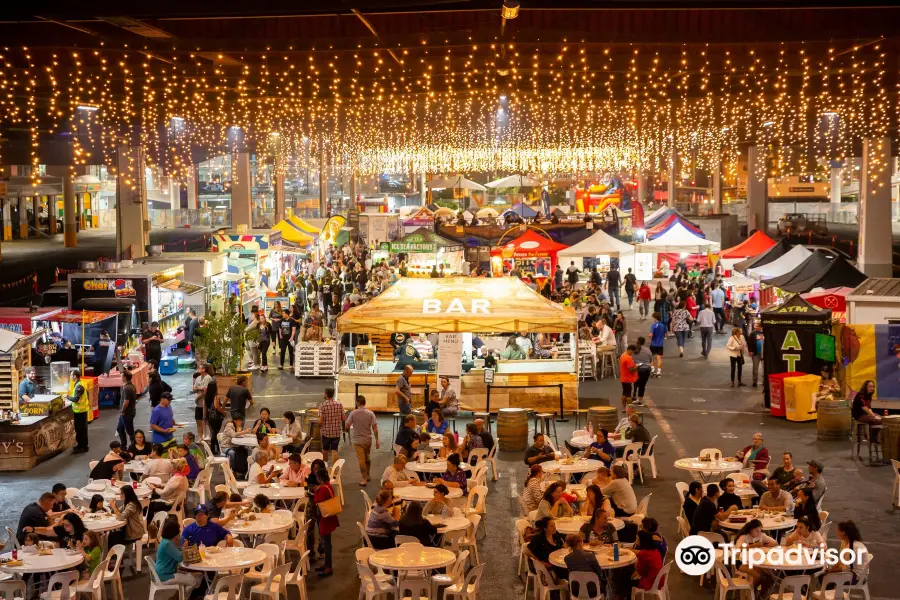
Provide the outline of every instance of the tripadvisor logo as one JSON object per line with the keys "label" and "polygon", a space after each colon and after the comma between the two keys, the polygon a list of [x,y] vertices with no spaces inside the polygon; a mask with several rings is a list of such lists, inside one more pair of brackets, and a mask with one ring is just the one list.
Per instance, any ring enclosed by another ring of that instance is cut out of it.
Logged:
{"label": "tripadvisor logo", "polygon": [[776,546],[768,548],[756,547],[751,548],[744,544],[737,546],[732,543],[720,543],[717,549],[709,539],[698,535],[690,535],[682,540],[676,548],[675,561],[680,570],[690,576],[699,576],[711,572],[717,559],[725,566],[743,565],[752,568],[760,565],[802,567],[813,568],[841,564],[851,567],[865,564],[865,551],[858,552],[851,548],[827,548],[824,544],[817,547],[803,546],[792,546],[788,547]]}

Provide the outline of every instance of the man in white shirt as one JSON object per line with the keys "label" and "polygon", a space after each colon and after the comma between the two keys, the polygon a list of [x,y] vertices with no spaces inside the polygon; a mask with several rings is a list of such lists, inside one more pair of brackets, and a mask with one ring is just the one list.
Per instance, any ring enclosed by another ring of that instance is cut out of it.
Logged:
{"label": "man in white shirt", "polygon": [[620,420],[616,427],[616,431],[622,435],[623,435],[631,429],[631,425],[630,420],[631,415],[636,413],[637,411],[632,404],[627,404],[625,410],[625,417]]}
{"label": "man in white shirt", "polygon": [[703,309],[698,312],[697,321],[701,334],[701,356],[707,360],[711,350],[712,338],[713,331],[717,326],[715,314],[709,305],[705,305]]}
{"label": "man in white shirt", "polygon": [[615,335],[613,330],[609,326],[604,318],[600,318],[597,322],[599,329],[599,334],[596,342],[597,350],[606,350],[610,347],[615,347]]}
{"label": "man in white shirt", "polygon": [[724,306],[725,308],[725,294],[724,290],[720,285],[720,287],[713,289],[710,294],[713,311],[716,318],[715,323],[716,333],[724,333],[724,324],[726,320]]}
{"label": "man in white shirt", "polygon": [[768,489],[761,497],[759,503],[759,508],[772,511],[785,512],[792,512],[794,503],[793,498],[791,494],[781,489],[779,482],[774,477],[770,477],[767,481]]}
{"label": "man in white shirt", "polygon": [[620,517],[633,515],[637,509],[637,504],[636,497],[631,485],[628,480],[627,472],[622,465],[614,465],[612,469],[612,479],[605,487],[601,488],[604,497],[609,498],[614,511],[615,516]]}
{"label": "man in white shirt", "polygon": [[165,453],[164,447],[160,444],[155,444],[152,448],[149,461],[145,464],[142,480],[151,477],[158,477],[162,483],[166,483],[170,478],[172,471],[172,464],[170,460],[162,457]]}
{"label": "man in white shirt", "polygon": [[517,345],[520,347],[527,357],[530,357],[533,349],[533,345],[531,341],[526,332],[520,332],[516,340]]}

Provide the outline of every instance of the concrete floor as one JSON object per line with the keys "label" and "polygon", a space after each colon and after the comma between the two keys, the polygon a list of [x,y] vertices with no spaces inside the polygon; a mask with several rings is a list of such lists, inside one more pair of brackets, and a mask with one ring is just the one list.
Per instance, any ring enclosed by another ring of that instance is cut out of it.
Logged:
{"label": "concrete floor", "polygon": [[[761,394],[749,386],[732,390],[728,384],[728,362],[723,349],[726,336],[717,336],[710,361],[699,359],[699,336],[688,341],[686,358],[678,358],[674,340],[667,341],[663,377],[649,382],[646,421],[651,433],[659,436],[657,450],[658,479],[635,485],[638,498],[651,493],[650,514],[658,519],[671,548],[677,541],[675,517],[679,507],[674,482],[687,480],[687,474],[671,466],[679,456],[695,456],[702,447],[718,447],[729,455],[750,442],[753,431],[764,431],[769,452],[778,457],[783,450],[792,450],[797,465],[816,457],[825,464],[824,474],[829,485],[824,507],[835,521],[855,519],[875,559],[870,586],[874,598],[900,598],[890,582],[890,557],[900,544],[897,540],[900,524],[890,502],[893,477],[890,467],[871,468],[851,459],[850,442],[817,442],[814,423],[798,424],[771,417],[761,409]],[[500,480],[489,483],[487,534],[478,551],[486,564],[482,597],[521,598],[523,588],[515,575],[516,557],[514,522],[519,510],[516,497],[527,472],[518,452],[498,454]],[[15,526],[22,507],[58,481],[78,488],[86,483],[88,459],[101,457],[114,432],[117,417],[113,411],[106,411],[90,426],[91,456],[65,454],[55,457],[27,473],[4,473],[0,478],[0,525]],[[334,539],[336,576],[326,579],[310,578],[310,598],[355,598],[359,588],[352,553],[360,545],[355,522],[363,517],[354,452],[342,445],[340,455],[348,461],[344,473],[346,508],[340,517],[341,525]],[[320,399],[327,380],[302,379],[275,370],[255,377],[257,407],[269,406],[275,416],[287,409],[303,409]],[[581,385],[582,407],[606,403],[605,398],[618,398],[619,384],[609,379],[600,382],[588,381]],[[670,588],[674,599],[712,598],[712,592],[698,587],[697,578],[689,578],[673,570]],[[188,374],[167,378],[176,390],[176,411],[178,420],[191,422],[193,403],[187,398]],[[390,462],[390,417],[380,417],[382,450],[373,455],[373,473],[380,473]],[[126,578],[126,594],[145,598],[147,576]],[[136,424],[148,422],[149,401],[142,397]],[[558,423],[558,440],[569,437],[575,422]],[[631,336],[647,329],[647,324],[630,323]],[[369,483],[370,496],[377,490],[377,483]]]}

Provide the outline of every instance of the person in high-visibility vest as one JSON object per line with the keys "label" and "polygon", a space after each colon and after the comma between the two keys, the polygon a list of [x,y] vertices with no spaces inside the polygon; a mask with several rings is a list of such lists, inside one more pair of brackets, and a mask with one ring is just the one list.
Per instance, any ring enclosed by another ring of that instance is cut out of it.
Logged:
{"label": "person in high-visibility vest", "polygon": [[81,375],[79,369],[72,369],[70,376],[72,394],[67,398],[72,404],[74,416],[74,423],[76,443],[72,453],[83,453],[89,451],[88,442],[88,413],[90,409],[90,400],[85,388],[80,382]]}

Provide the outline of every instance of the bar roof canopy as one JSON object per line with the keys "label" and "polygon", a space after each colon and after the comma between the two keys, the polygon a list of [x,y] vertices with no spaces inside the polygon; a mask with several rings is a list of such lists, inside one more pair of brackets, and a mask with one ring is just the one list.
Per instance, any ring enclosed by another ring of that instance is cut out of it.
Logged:
{"label": "bar roof canopy", "polygon": [[577,327],[577,318],[573,309],[550,301],[537,293],[516,278],[509,277],[497,278],[450,277],[429,279],[419,278],[403,278],[373,300],[352,309],[338,318],[337,329],[343,333],[435,332],[440,333],[464,332],[483,333],[544,332],[575,332]]}

